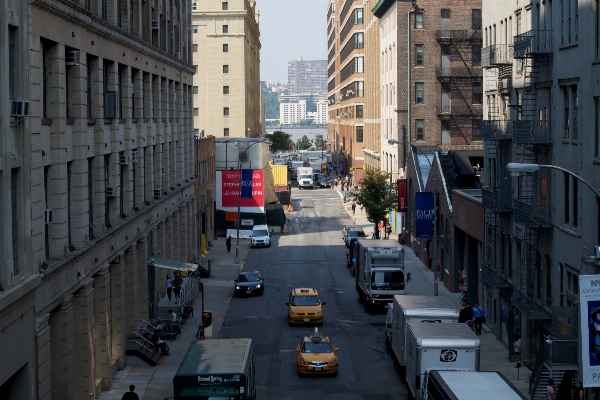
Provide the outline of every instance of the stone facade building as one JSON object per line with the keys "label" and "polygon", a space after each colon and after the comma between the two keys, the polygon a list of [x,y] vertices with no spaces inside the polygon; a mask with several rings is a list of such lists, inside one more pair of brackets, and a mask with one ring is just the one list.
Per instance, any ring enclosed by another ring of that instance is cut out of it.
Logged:
{"label": "stone facade building", "polygon": [[[497,1],[483,0],[483,42],[482,63],[485,73],[484,119],[481,132],[485,142],[485,182],[482,200],[485,211],[485,258],[480,299],[490,312],[488,319],[496,335],[507,344],[517,332],[523,337],[522,360],[543,359],[543,363],[533,363],[532,387],[543,392],[543,384],[537,385],[544,373],[551,373],[555,380],[572,379],[576,372],[581,373],[581,351],[578,334],[578,279],[579,275],[597,274],[600,270],[598,259],[591,257],[600,240],[600,200],[586,184],[600,189],[600,83],[597,78],[599,73],[600,37],[597,30],[600,12],[597,1]],[[552,166],[513,178],[506,167],[511,162]],[[553,339],[551,353],[546,340],[547,336]]]}
{"label": "stone facade building", "polygon": [[[199,200],[212,204],[207,188],[215,184],[207,172],[214,171],[214,140],[197,141],[213,149],[203,156],[204,167],[195,164],[192,107],[193,73],[191,44],[191,12],[188,2],[148,0],[117,1],[11,0],[0,8],[0,50],[0,76],[10,85],[0,85],[2,95],[0,176],[2,221],[0,228],[4,256],[0,269],[0,326],[2,330],[0,397],[24,399],[91,399],[110,386],[114,372],[125,367],[126,338],[135,330],[136,321],[154,316],[157,294],[164,285],[165,271],[149,264],[148,258],[156,254],[185,263],[199,258],[198,208],[207,209]],[[16,106],[8,116],[7,99],[28,101],[28,113]]]}
{"label": "stone facade building", "polygon": [[364,75],[364,49],[365,45],[364,36],[364,9],[363,2],[359,0],[330,0],[328,7],[328,96],[328,141],[333,144],[332,149],[333,159],[340,168],[341,173],[349,175],[357,182],[361,180],[364,161],[364,104],[365,100]]}
{"label": "stone facade building", "polygon": [[193,83],[194,103],[193,117],[196,134],[212,135],[216,137],[257,137],[264,129],[264,111],[260,78],[260,42],[259,17],[255,0],[205,0],[192,3],[192,40],[191,47],[194,64],[197,70]]}

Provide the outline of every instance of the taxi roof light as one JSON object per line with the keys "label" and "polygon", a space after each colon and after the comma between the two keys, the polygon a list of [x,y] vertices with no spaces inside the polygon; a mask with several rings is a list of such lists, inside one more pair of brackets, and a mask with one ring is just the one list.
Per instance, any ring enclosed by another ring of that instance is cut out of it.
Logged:
{"label": "taxi roof light", "polygon": [[320,333],[319,332],[317,327],[315,327],[315,331],[313,333],[310,338],[312,342],[313,341],[321,341],[322,339],[322,337]]}

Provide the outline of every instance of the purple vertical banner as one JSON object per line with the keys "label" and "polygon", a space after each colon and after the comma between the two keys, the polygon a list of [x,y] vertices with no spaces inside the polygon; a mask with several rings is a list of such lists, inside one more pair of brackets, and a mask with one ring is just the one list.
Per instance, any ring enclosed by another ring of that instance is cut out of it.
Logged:
{"label": "purple vertical banner", "polygon": [[249,169],[242,169],[241,174],[242,172],[241,181],[241,198],[247,199],[251,199],[252,197],[252,180],[253,170]]}
{"label": "purple vertical banner", "polygon": [[433,192],[417,192],[415,198],[416,220],[416,238],[422,238],[429,239],[433,238]]}

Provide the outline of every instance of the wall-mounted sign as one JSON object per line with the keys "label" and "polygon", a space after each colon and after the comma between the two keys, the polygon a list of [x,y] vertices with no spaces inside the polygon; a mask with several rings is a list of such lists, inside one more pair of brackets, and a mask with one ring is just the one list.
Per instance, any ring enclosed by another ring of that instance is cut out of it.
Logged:
{"label": "wall-mounted sign", "polygon": [[398,201],[397,210],[399,212],[406,212],[407,210],[408,205],[407,186],[407,179],[397,180]]}
{"label": "wall-mounted sign", "polygon": [[433,220],[434,216],[433,203],[433,192],[417,192],[415,197],[416,219],[416,238],[422,238],[429,239],[433,238]]}
{"label": "wall-mounted sign", "polygon": [[244,226],[253,226],[254,224],[254,220],[252,219],[241,219],[241,225]]}

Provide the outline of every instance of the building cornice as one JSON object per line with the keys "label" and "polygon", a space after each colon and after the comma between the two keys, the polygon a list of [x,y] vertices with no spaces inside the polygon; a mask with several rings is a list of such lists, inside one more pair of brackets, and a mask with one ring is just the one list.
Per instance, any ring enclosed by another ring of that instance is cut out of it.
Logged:
{"label": "building cornice", "polygon": [[374,15],[378,18],[381,18],[394,3],[396,3],[396,0],[378,0],[374,6],[371,10]]}
{"label": "building cornice", "polygon": [[111,40],[117,41],[121,45],[126,46],[134,50],[147,55],[157,60],[165,63],[190,74],[195,74],[195,69],[192,65],[183,62],[137,37],[128,33],[72,3],[65,4],[62,0],[29,0],[31,5],[62,15],[65,18],[88,29],[92,29],[99,35]]}

